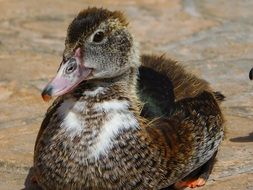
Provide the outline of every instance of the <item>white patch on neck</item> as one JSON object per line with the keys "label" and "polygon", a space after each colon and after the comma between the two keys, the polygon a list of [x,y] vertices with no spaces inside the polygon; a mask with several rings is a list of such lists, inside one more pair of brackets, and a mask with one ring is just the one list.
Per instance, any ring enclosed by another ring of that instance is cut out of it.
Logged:
{"label": "white patch on neck", "polygon": [[96,89],[92,91],[86,90],[88,91],[84,91],[83,95],[90,96],[90,97],[94,97],[99,94],[101,94],[105,92],[105,88],[103,87],[100,87],[96,88]]}
{"label": "white patch on neck", "polygon": [[111,100],[109,101],[105,101],[101,103],[96,103],[93,108],[97,111],[100,112],[104,111],[102,112],[118,111],[128,110],[129,106],[129,105],[128,101],[124,100],[124,101],[115,100]]}
{"label": "white patch on neck", "polygon": [[73,136],[75,134],[77,134],[82,131],[83,127],[81,122],[78,118],[76,114],[77,113],[75,113],[71,111],[66,115],[66,116],[61,126],[65,128],[67,130],[65,131],[71,132],[71,135],[73,132]]}
{"label": "white patch on neck", "polygon": [[65,129],[68,134],[71,138],[77,136],[75,135],[80,135],[81,131],[84,129],[84,125],[83,121],[80,120],[75,112],[71,111],[73,110],[77,111],[81,111],[80,112],[86,108],[85,103],[83,102],[76,102],[72,99],[71,99],[63,102],[59,108],[58,111],[59,114],[62,119],[61,128]]}
{"label": "white patch on neck", "polygon": [[86,111],[87,107],[86,108],[87,103],[84,101],[82,101],[78,102],[78,101],[74,104],[73,109],[74,111],[82,113]]}
{"label": "white patch on neck", "polygon": [[121,134],[124,130],[129,129],[134,129],[139,127],[138,121],[136,119],[133,113],[129,111],[128,113],[112,113],[108,116],[109,120],[105,122],[99,135],[97,138],[96,144],[92,147],[91,146],[91,151],[90,158],[95,156],[95,159],[98,159],[100,155],[105,154],[108,152],[113,145],[113,140]]}

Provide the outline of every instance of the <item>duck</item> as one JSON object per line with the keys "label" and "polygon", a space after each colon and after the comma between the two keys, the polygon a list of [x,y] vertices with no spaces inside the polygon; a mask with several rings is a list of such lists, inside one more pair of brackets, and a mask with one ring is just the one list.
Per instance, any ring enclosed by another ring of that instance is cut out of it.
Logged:
{"label": "duck", "polygon": [[93,7],[82,10],[73,20],[68,27],[62,61],[56,75],[46,86],[42,92],[42,97],[46,102],[55,97],[53,104],[48,108],[38,133],[34,148],[33,179],[44,190],[91,190],[116,189],[121,190],[139,189],[152,190],[172,187],[177,189],[189,187],[198,187],[205,184],[212,170],[216,156],[224,135],[224,120],[220,105],[225,97],[222,93],[213,90],[207,82],[188,72],[176,61],[170,59],[165,56],[147,55],[140,55],[138,44],[129,30],[127,19],[121,11],[112,11],[102,8]]}

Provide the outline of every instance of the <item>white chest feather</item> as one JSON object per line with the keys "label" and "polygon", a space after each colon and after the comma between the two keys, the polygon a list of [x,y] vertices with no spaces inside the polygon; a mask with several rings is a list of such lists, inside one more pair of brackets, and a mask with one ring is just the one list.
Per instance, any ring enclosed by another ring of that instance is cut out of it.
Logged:
{"label": "white chest feather", "polygon": [[74,102],[76,101],[69,99],[71,100],[68,100],[64,101],[58,110],[58,112],[62,119],[61,126],[61,128],[65,130],[68,134],[70,137],[79,136],[84,128],[85,127],[85,123],[84,120],[80,119],[80,116],[75,112],[83,112],[86,108],[86,103],[84,102]]}
{"label": "white chest feather", "polygon": [[128,111],[129,113],[128,107],[129,109],[129,103],[127,101],[123,100],[124,101],[114,100],[109,100],[111,101],[107,101],[100,103],[98,103],[94,105],[94,109],[99,112],[103,112],[101,111],[108,113],[106,112],[124,111]]}
{"label": "white chest feather", "polygon": [[76,135],[81,132],[84,126],[83,126],[81,121],[78,119],[77,115],[73,112],[69,112],[66,116],[62,124],[62,127],[66,129],[66,131],[67,131],[73,135]]}
{"label": "white chest feather", "polygon": [[113,146],[115,138],[122,134],[125,130],[132,128],[136,128],[139,126],[137,121],[133,113],[129,111],[129,105],[127,101],[110,100],[112,101],[105,102],[95,105],[96,110],[100,110],[108,113],[107,116],[106,120],[104,123],[93,147],[91,147],[91,157],[95,157],[97,160],[100,155],[106,154],[110,149]]}
{"label": "white chest feather", "polygon": [[[89,149],[89,157],[98,159],[100,155],[106,154],[113,146],[116,138],[124,132],[124,130],[133,129],[138,128],[139,124],[134,115],[129,109],[129,105],[128,101],[124,100],[121,101],[117,100],[111,100],[103,102],[94,104],[92,109],[97,112],[101,112],[105,113],[103,120],[102,125],[98,127],[101,129],[95,139],[93,139],[93,145]],[[84,120],[86,119],[81,118],[80,112],[85,113],[86,106],[86,102],[74,102],[74,100],[65,100],[62,104],[58,110],[58,112],[62,119],[61,128],[66,131],[67,135],[71,138],[82,135],[83,130],[87,127],[92,129],[92,126],[86,126],[90,124]]]}

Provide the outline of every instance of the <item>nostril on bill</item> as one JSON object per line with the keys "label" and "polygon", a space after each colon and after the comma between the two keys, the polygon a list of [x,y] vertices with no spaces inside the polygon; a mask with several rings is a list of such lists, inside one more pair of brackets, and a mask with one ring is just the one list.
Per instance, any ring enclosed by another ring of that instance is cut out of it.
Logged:
{"label": "nostril on bill", "polygon": [[50,85],[49,85],[46,87],[45,88],[42,93],[42,95],[48,94],[49,95],[53,94],[52,93],[53,87]]}

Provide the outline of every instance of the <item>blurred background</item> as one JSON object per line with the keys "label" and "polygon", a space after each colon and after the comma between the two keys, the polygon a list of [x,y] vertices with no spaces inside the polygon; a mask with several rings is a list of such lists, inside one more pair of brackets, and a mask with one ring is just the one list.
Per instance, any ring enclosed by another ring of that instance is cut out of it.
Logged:
{"label": "blurred background", "polygon": [[215,90],[220,91],[227,97],[223,105],[225,115],[227,132],[226,137],[218,156],[218,160],[211,178],[202,190],[228,190],[232,189],[253,190],[253,82],[248,80],[248,73],[253,64],[253,0],[163,0],[93,1],[77,0],[73,1],[61,0],[45,0],[41,1],[33,0],[0,0],[0,190],[6,190],[21,189],[25,188],[24,183],[33,160],[33,150],[35,139],[45,112],[50,103],[44,103],[40,96],[40,92],[50,78],[55,74],[61,60],[67,26],[79,11],[90,6],[104,7],[113,10],[122,10],[127,16],[130,23],[130,29],[140,43],[141,53],[160,54],[164,53],[168,56],[181,62],[188,70],[209,81]]}

